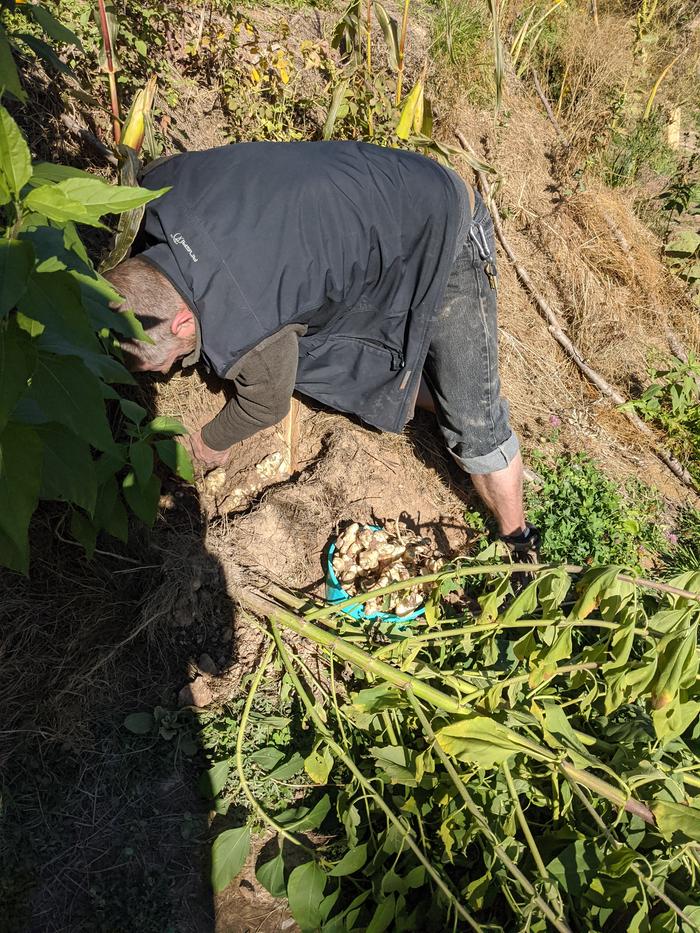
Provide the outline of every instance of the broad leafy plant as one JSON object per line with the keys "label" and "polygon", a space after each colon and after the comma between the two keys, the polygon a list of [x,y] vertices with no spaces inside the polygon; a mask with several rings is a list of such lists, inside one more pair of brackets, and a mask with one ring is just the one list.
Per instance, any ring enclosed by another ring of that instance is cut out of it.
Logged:
{"label": "broad leafy plant", "polygon": [[28,527],[41,499],[65,501],[70,506],[70,530],[91,554],[100,530],[126,541],[129,510],[149,525],[156,519],[161,483],[153,468],[158,458],[185,478],[191,478],[191,467],[183,448],[172,439],[185,430],[172,418],[149,419],[144,408],[119,394],[117,387],[134,381],[119,359],[118,337],[148,339],[133,314],[115,312],[109,305],[120,297],[94,269],[76,229],[76,223],[102,228],[101,217],[134,209],[164,193],[110,185],[101,179],[69,167],[44,163],[33,164],[26,141],[8,112],[0,106],[0,563],[25,573],[29,565]]}
{"label": "broad leafy plant", "polygon": [[[514,599],[507,579],[515,568],[471,562],[421,580],[435,582],[431,612],[420,630],[383,631],[383,638],[338,613],[338,607],[313,607],[300,616],[300,601],[276,591],[277,602],[251,596],[246,603],[270,620],[269,646],[253,679],[240,723],[239,750],[259,689],[269,690],[269,666],[275,654],[282,664],[282,689],[294,689],[312,733],[304,770],[318,789],[295,823],[251,800],[251,820],[216,837],[212,857],[213,884],[220,890],[241,870],[251,850],[251,833],[262,818],[279,835],[278,851],[257,858],[257,878],[274,896],[285,896],[302,931],[451,929],[557,931],[627,929],[652,933],[689,933],[700,929],[698,898],[700,823],[700,704],[699,671],[700,573],[685,573],[664,584],[636,580],[616,566],[591,569],[577,582],[564,568],[536,567],[534,581]],[[327,666],[325,676],[308,678],[300,636],[315,645]],[[241,784],[250,788],[251,766],[239,752],[235,760]],[[377,591],[354,598],[353,603],[376,597]]]}

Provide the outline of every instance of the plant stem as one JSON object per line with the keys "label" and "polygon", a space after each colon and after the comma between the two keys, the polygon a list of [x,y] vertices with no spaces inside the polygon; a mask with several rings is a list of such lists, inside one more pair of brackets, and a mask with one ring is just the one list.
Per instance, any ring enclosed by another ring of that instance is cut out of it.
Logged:
{"label": "plant stem", "polygon": [[[578,574],[590,569],[575,565],[511,563],[506,564],[472,565],[460,567],[453,570],[440,572],[393,583],[387,586],[354,596],[348,599],[305,613],[307,619],[320,620],[349,608],[361,605],[373,598],[443,580],[458,579],[471,576],[522,573],[532,574],[555,569],[562,569],[571,574]],[[700,594],[668,585],[620,574],[617,579],[640,587],[687,598],[700,603]]]}
{"label": "plant stem", "polygon": [[105,0],[98,0],[100,23],[109,80],[111,107],[113,126],[114,142],[118,145],[121,138],[120,112],[115,72],[109,28],[106,9]]}
{"label": "plant stem", "polygon": [[[274,624],[279,624],[333,651],[341,658],[361,670],[375,675],[405,692],[410,689],[418,696],[437,708],[450,713],[465,715],[474,708],[425,683],[418,678],[377,659],[367,652],[346,642],[340,637],[324,630],[297,616],[260,595],[247,591],[238,598],[246,607],[266,617]],[[512,737],[521,747],[522,751],[551,764],[568,778],[578,782],[615,804],[655,826],[655,819],[652,812],[646,805],[630,797],[609,783],[565,761],[555,761],[551,751],[513,730],[509,730]]]}
{"label": "plant stem", "polygon": [[449,758],[441,747],[433,730],[410,687],[406,692],[425,734],[444,766],[456,789],[462,798],[468,811],[492,845],[494,852],[511,874],[531,897],[545,916],[560,933],[572,933],[569,927],[560,920],[534,888],[526,877],[501,846],[483,814],[471,796]]}
{"label": "plant stem", "polygon": [[271,817],[266,812],[253,795],[246,778],[243,767],[243,748],[245,733],[253,701],[265,670],[270,661],[275,650],[275,646],[272,642],[268,647],[258,667],[250,687],[240,721],[236,743],[235,759],[237,771],[242,790],[255,812],[269,825],[285,839],[297,846],[301,847],[307,851],[313,851],[297,839]]}
{"label": "plant stem", "polygon": [[407,31],[410,0],[404,0],[404,4],[403,11],[397,63],[396,104],[398,107],[401,102],[404,68],[405,50],[405,46]]}
{"label": "plant stem", "polygon": [[343,749],[334,739],[330,731],[320,717],[313,703],[300,682],[275,623],[271,619],[273,636],[282,660],[316,729],[321,734],[331,750],[343,763],[364,790],[384,813],[388,820],[398,829],[406,843],[410,847],[429,875],[447,898],[454,908],[473,930],[482,933],[482,928],[457,898],[447,883],[439,874],[417,844],[410,829],[397,817]]}
{"label": "plant stem", "polygon": [[[664,903],[694,930],[700,931],[700,926],[690,917],[673,901],[633,863],[630,867],[647,889]],[[604,834],[612,846],[617,849],[621,844],[612,834],[608,827],[596,811],[578,786],[572,782],[572,788],[584,807]]]}

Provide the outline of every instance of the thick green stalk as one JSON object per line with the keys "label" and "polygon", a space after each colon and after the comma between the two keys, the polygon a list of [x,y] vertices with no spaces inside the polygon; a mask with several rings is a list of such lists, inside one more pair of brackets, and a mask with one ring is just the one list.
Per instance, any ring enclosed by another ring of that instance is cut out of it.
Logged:
{"label": "thick green stalk", "polygon": [[236,743],[235,761],[241,787],[252,808],[260,817],[267,824],[284,838],[293,844],[309,851],[312,851],[297,839],[278,823],[263,809],[250,790],[243,768],[243,748],[245,733],[254,697],[258,689],[264,672],[275,650],[275,645],[271,642],[263,657],[252,681],[241,717]]}
{"label": "thick green stalk", "polygon": [[[560,933],[572,933],[571,929],[557,917],[514,862],[509,857],[490,828],[485,817],[471,796],[449,758],[440,746],[436,736],[428,720],[409,687],[407,695],[420,722],[427,739],[432,745],[469,812],[488,839],[496,855],[503,863],[510,873],[533,899],[543,914]],[[545,871],[545,877],[549,880]]]}
{"label": "thick green stalk", "polygon": [[275,623],[271,619],[273,635],[282,660],[315,727],[333,753],[353,775],[367,795],[371,796],[390,822],[395,826],[434,882],[440,889],[458,914],[478,933],[483,933],[482,928],[457,898],[447,883],[440,875],[417,844],[410,829],[394,813],[344,750],[334,739],[330,731],[318,714],[314,704],[308,696],[297,675]]}
{"label": "thick green stalk", "polygon": [[[354,596],[349,599],[306,612],[306,618],[321,620],[352,607],[358,606],[376,597],[444,580],[457,579],[471,576],[521,573],[534,574],[553,569],[561,569],[571,574],[579,574],[589,569],[576,565],[512,563],[506,564],[472,565],[460,567],[453,570],[440,572],[393,583],[387,586]],[[620,574],[617,579],[643,588],[691,599],[696,602],[700,602],[700,594],[668,585]]]}
{"label": "thick green stalk", "polygon": [[[425,683],[418,678],[377,659],[367,652],[346,642],[340,637],[320,628],[260,595],[247,591],[239,597],[242,603],[250,609],[322,646],[329,648],[342,659],[392,684],[404,692],[410,688],[417,696],[441,710],[459,715],[468,713],[472,707]],[[548,762],[568,777],[655,826],[655,819],[650,809],[640,802],[628,797],[619,789],[583,770],[574,768],[572,763],[556,761],[550,750],[511,730],[513,738],[523,749],[541,760]]]}
{"label": "thick green stalk", "polygon": [[[630,867],[648,891],[663,902],[694,930],[700,931],[700,925],[660,889],[640,868],[633,863]],[[572,789],[596,824],[614,848],[619,849],[621,844],[612,834],[608,827],[575,782],[570,781]]]}

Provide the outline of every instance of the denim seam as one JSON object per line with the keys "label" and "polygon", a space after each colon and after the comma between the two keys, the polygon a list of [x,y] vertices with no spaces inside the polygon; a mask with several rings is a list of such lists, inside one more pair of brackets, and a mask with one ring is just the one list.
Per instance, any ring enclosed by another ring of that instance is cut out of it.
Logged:
{"label": "denim seam", "polygon": [[488,412],[491,428],[491,444],[496,447],[495,432],[495,424],[493,410],[492,385],[492,363],[490,351],[490,343],[487,324],[479,265],[481,261],[476,247],[472,240],[471,244],[473,261],[473,268],[477,289],[480,317],[485,348],[487,374],[485,395],[488,408]]}

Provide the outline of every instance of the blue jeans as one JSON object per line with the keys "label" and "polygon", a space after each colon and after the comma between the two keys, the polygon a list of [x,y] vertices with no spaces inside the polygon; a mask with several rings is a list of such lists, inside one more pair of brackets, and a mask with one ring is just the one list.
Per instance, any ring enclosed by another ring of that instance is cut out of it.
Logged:
{"label": "blue jeans", "polygon": [[459,466],[470,474],[487,474],[506,468],[518,453],[519,443],[509,423],[507,402],[501,397],[498,364],[496,290],[492,288],[488,272],[495,278],[495,247],[493,222],[483,201],[476,192],[473,217],[465,194],[463,218],[457,242],[457,253],[447,286],[444,303],[438,313],[424,370],[424,376],[435,402],[437,418],[448,449]]}

